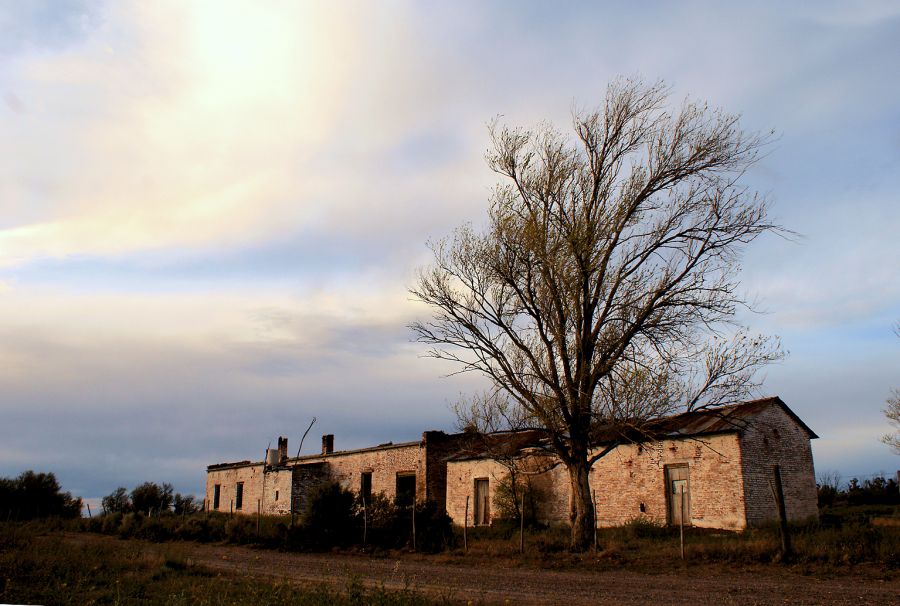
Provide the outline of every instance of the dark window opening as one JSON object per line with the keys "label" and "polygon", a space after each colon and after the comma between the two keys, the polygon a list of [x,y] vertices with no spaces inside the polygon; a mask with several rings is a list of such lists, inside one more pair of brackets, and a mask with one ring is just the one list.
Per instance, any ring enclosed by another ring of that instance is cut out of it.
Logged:
{"label": "dark window opening", "polygon": [[371,501],[372,487],[372,472],[361,472],[360,491],[360,495],[367,503]]}
{"label": "dark window opening", "polygon": [[242,510],[243,492],[244,482],[238,482],[236,486],[235,505],[235,509]]}
{"label": "dark window opening", "polygon": [[279,497],[279,492],[277,489],[275,492],[275,501],[278,501]]}
{"label": "dark window opening", "polygon": [[398,473],[396,479],[396,492],[395,505],[405,507],[413,505],[415,500],[416,482],[416,477],[414,473],[410,473],[402,474]]}
{"label": "dark window opening", "polygon": [[220,484],[216,484],[214,487],[213,506],[214,509],[218,510],[220,506]]}

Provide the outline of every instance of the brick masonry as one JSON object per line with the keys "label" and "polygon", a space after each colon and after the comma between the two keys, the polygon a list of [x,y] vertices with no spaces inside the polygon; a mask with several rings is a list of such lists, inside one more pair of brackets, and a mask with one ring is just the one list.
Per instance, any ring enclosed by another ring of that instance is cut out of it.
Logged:
{"label": "brick masonry", "polygon": [[[817,516],[817,499],[810,441],[808,432],[777,404],[771,404],[758,413],[746,427],[728,432],[620,446],[594,464],[590,476],[599,526],[617,526],[638,518],[662,524],[670,523],[670,493],[666,473],[667,467],[686,466],[688,473],[687,509],[693,526],[736,530],[777,520],[777,511],[771,487],[772,465],[778,464],[781,469],[788,518],[794,522]],[[508,473],[507,469],[495,461],[479,459],[450,461],[447,466],[447,512],[456,524],[463,525],[466,496],[470,498],[468,525],[474,523],[472,500],[476,478],[488,478],[492,503],[497,485]],[[546,497],[538,516],[546,523],[564,523],[569,521],[571,488],[565,467],[560,465],[532,480]]]}
{"label": "brick masonry", "polygon": [[[781,405],[773,403],[757,407],[748,425],[722,432],[620,446],[595,463],[590,475],[600,526],[616,526],[638,518],[663,524],[671,521],[670,487],[667,481],[667,468],[679,467],[687,470],[689,522],[698,527],[737,529],[764,524],[778,517],[771,487],[772,465],[780,465],[788,518],[795,521],[817,516],[816,488],[810,441],[812,434]],[[215,484],[220,486],[220,511],[230,512],[238,482],[243,482],[243,506],[237,513],[255,513],[258,507],[265,514],[286,514],[303,510],[309,489],[327,477],[358,493],[363,473],[371,473],[372,493],[381,493],[390,500],[396,498],[397,474],[415,474],[417,502],[434,501],[445,509],[456,524],[462,525],[469,496],[468,523],[473,525],[475,480],[488,479],[489,510],[494,514],[497,485],[509,473],[501,463],[485,458],[456,460],[464,444],[464,436],[425,431],[421,441],[288,459],[275,466],[247,462],[209,466],[205,499],[211,510]],[[546,523],[563,523],[569,520],[571,490],[567,472],[561,464],[546,472],[531,476],[531,481],[544,497],[537,514]],[[532,468],[549,466],[547,458],[529,460]]]}

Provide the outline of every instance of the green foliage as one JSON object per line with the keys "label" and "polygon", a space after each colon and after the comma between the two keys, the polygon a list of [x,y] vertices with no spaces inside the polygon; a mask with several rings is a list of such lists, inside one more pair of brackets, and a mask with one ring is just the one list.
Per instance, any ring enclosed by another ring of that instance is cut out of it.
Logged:
{"label": "green foliage", "polygon": [[173,488],[171,484],[167,483],[160,485],[153,482],[146,482],[134,488],[131,493],[131,501],[133,509],[139,512],[150,514],[156,513],[156,514],[170,511],[173,501]]}
{"label": "green foliage", "polygon": [[306,510],[302,522],[305,532],[304,538],[309,547],[319,548],[344,547],[353,542],[359,534],[357,528],[361,526],[358,519],[354,494],[336,482],[326,481],[316,486],[310,493]]}
{"label": "green foliage", "polygon": [[53,473],[38,473],[30,470],[24,472],[14,479],[0,478],[0,515],[2,519],[27,520],[48,517],[74,518],[81,515],[82,499],[74,497],[68,491],[63,493]]}
{"label": "green foliage", "polygon": [[866,505],[900,505],[900,488],[894,478],[886,479],[882,476],[875,476],[860,483],[857,478],[852,478],[845,487],[839,486],[836,476],[826,475],[820,478],[817,484],[818,494],[818,503],[820,508],[829,508]]}
{"label": "green foliage", "polygon": [[542,490],[531,482],[531,476],[520,473],[510,473],[502,477],[497,483],[494,499],[494,505],[496,512],[495,519],[514,522],[517,527],[520,523],[521,508],[524,503],[524,523],[528,528],[539,527],[540,512],[541,504],[546,501],[546,496]]}
{"label": "green foliage", "polygon": [[173,510],[176,515],[191,514],[198,512],[200,509],[200,505],[194,495],[181,495],[180,493],[176,493],[173,500]]}
{"label": "green foliage", "polygon": [[103,509],[106,514],[122,513],[126,513],[132,510],[132,504],[127,491],[126,487],[118,487],[112,493],[102,498],[102,503]]}

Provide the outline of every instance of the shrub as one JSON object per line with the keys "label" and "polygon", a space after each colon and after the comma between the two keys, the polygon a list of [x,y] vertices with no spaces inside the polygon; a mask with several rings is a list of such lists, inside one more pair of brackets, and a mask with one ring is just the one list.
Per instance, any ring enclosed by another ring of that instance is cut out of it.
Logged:
{"label": "shrub", "polygon": [[160,485],[153,482],[146,482],[132,489],[131,496],[131,502],[134,510],[150,515],[152,513],[160,513],[170,511],[173,501],[173,488],[171,484],[167,483]]}
{"label": "shrub", "polygon": [[0,517],[22,520],[50,517],[76,518],[81,515],[82,499],[74,497],[68,492],[62,492],[54,473],[38,473],[30,470],[24,472],[14,479],[0,478]]}
{"label": "shrub", "polygon": [[455,540],[451,519],[445,512],[441,511],[435,501],[429,501],[415,506],[416,536],[416,550],[428,552],[437,552],[454,546]]}
{"label": "shrub", "polygon": [[197,501],[194,495],[181,495],[180,493],[176,493],[173,500],[173,510],[176,515],[184,515],[196,513],[200,510],[200,505]]}
{"label": "shrub", "polygon": [[508,473],[498,481],[494,498],[494,505],[496,509],[496,519],[514,521],[517,527],[520,523],[521,508],[524,504],[524,522],[526,526],[531,528],[540,526],[539,521],[541,504],[546,501],[546,496],[542,490],[532,483],[531,476],[520,473]]}
{"label": "shrub", "polygon": [[344,546],[359,540],[357,529],[361,527],[358,519],[354,494],[335,481],[327,481],[318,485],[310,492],[306,511],[302,518],[307,546],[317,548],[327,548]]}
{"label": "shrub", "polygon": [[132,511],[132,504],[125,487],[119,487],[102,499],[102,504],[105,514],[126,513]]}

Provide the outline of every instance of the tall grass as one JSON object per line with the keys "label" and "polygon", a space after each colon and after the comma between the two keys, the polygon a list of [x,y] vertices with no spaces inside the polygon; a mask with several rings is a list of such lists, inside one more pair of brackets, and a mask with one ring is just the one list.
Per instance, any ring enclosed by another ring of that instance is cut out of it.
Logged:
{"label": "tall grass", "polygon": [[434,599],[413,589],[391,590],[364,587],[358,579],[348,579],[340,586],[325,584],[304,586],[293,583],[217,575],[192,563],[179,544],[166,545],[165,549],[147,549],[147,544],[138,542],[114,543],[80,542],[75,537],[47,531],[47,524],[0,524],[0,603],[85,604],[145,604],[204,605],[237,604],[297,605],[302,606],[368,604],[390,606],[420,606],[451,603],[449,598]]}

